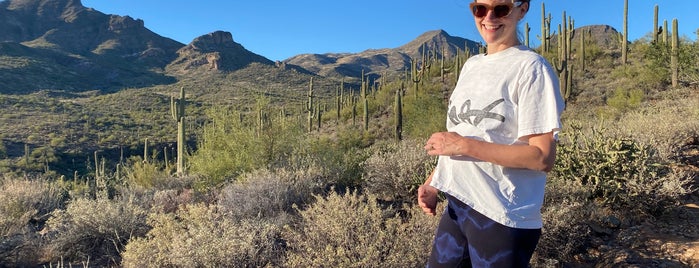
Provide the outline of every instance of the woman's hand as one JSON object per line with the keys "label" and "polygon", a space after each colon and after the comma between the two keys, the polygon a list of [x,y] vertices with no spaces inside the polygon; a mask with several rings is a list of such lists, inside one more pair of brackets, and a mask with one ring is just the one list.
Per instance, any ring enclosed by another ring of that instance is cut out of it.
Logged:
{"label": "woman's hand", "polygon": [[439,132],[431,135],[424,147],[428,154],[434,156],[439,155],[450,156],[461,155],[464,143],[465,138],[457,133],[453,132]]}
{"label": "woman's hand", "polygon": [[419,187],[418,192],[418,203],[421,208],[423,212],[429,215],[434,216],[436,215],[436,209],[438,190],[430,185],[424,184]]}

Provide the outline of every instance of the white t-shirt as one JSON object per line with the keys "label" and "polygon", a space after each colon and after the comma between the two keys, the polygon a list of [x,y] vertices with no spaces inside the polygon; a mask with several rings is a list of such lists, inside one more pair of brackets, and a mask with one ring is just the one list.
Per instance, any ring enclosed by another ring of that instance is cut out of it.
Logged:
{"label": "white t-shirt", "polygon": [[[553,132],[555,136],[561,127],[560,116],[564,108],[564,102],[560,93],[558,79],[549,63],[542,57],[525,46],[515,46],[494,54],[473,56],[465,63],[456,86],[450,98],[447,119],[447,129],[451,132],[456,132],[463,136],[500,144],[513,144],[524,143],[518,138],[529,135]],[[460,200],[482,214],[499,223],[514,228],[537,229],[542,227],[541,208],[543,203],[546,173],[527,169],[509,168],[463,156],[440,156],[431,184],[438,189]]]}

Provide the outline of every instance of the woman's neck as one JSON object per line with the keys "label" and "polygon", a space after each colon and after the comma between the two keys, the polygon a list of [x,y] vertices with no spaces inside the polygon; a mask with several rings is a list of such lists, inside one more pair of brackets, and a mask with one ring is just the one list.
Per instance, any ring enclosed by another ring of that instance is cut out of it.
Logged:
{"label": "woman's neck", "polygon": [[518,40],[514,42],[495,44],[490,44],[487,46],[487,50],[486,54],[494,54],[507,49],[511,47],[518,46],[521,44]]}

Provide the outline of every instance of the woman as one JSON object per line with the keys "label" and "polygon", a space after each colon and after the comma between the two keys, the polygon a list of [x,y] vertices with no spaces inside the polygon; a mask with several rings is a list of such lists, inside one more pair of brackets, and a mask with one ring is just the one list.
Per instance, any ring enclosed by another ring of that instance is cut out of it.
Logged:
{"label": "woman", "polygon": [[541,213],[547,172],[551,170],[555,160],[556,135],[561,127],[560,118],[564,105],[558,86],[557,77],[545,59],[520,43],[517,32],[518,22],[524,18],[530,6],[529,1],[497,0],[477,0],[470,4],[475,20],[475,25],[487,45],[487,53],[472,57],[465,64],[450,99],[447,118],[447,132],[433,133],[424,147],[430,155],[440,156],[436,168],[419,189],[418,202],[424,212],[434,216],[439,190],[447,197],[448,205],[442,216],[436,233],[428,267],[527,267],[540,237],[542,224]]}

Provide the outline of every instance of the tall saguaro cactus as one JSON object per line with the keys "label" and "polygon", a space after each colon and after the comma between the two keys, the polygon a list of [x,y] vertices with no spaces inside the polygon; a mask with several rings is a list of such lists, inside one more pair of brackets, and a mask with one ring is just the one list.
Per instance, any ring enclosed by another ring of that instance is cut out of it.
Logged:
{"label": "tall saguaro cactus", "polygon": [[679,47],[678,24],[678,20],[673,18],[672,25],[672,31],[671,58],[672,80],[672,84],[673,88],[677,88],[679,84]]}
{"label": "tall saguaro cactus", "polygon": [[542,1],[541,12],[541,34],[539,38],[541,42],[541,53],[549,52],[551,47],[551,30],[550,25],[552,21],[552,16],[550,13],[546,14],[545,4]]}
{"label": "tall saguaro cactus", "polygon": [[531,29],[528,23],[529,22],[526,22],[524,27],[525,37],[525,46],[530,47],[530,42],[529,37],[530,39],[530,33]]}
{"label": "tall saguaro cactus", "polygon": [[312,132],[313,128],[313,119],[315,115],[314,104],[314,96],[313,91],[314,87],[313,82],[313,77],[311,77],[309,87],[308,94],[307,92],[308,101],[306,106],[307,118],[307,122],[308,132]]}
{"label": "tall saguaro cactus", "polygon": [[665,20],[663,22],[663,29],[664,29],[662,33],[662,41],[666,47],[669,42],[669,36],[668,34],[669,30],[668,26],[668,22],[669,21]]}
{"label": "tall saguaro cactus", "polygon": [[622,48],[622,64],[626,64],[627,63],[628,41],[628,0],[624,0],[624,6],[623,23],[623,27]]}
{"label": "tall saguaro cactus", "polygon": [[369,127],[369,123],[368,98],[368,81],[365,81],[364,71],[362,71],[361,93],[361,94],[363,98],[363,115],[364,131],[368,131]]}
{"label": "tall saguaro cactus", "polygon": [[186,104],[185,96],[185,92],[184,87],[181,87],[180,92],[180,97],[178,98],[171,97],[171,111],[172,117],[177,123],[178,128],[177,129],[177,175],[184,175],[184,163],[185,139],[185,102]]}
{"label": "tall saguaro cactus", "polygon": [[343,90],[344,82],[345,81],[343,81],[336,91],[336,115],[338,124],[339,124],[341,116],[342,104],[342,96],[344,89]]}
{"label": "tall saguaro cactus", "polygon": [[659,6],[656,4],[654,7],[653,29],[652,35],[653,40],[653,44],[656,44],[657,46],[659,39],[659,27],[658,23],[659,11]]}
{"label": "tall saguaro cactus", "polygon": [[[573,22],[572,18],[568,19],[565,11],[563,11],[562,18],[562,25],[558,24],[558,61],[554,61],[555,68],[559,77],[559,84],[561,92],[565,100],[568,100],[572,91],[572,71],[569,64],[571,47],[572,35],[573,34],[572,27]],[[570,25],[567,21],[570,20]],[[571,25],[571,27],[567,26]]]}
{"label": "tall saguaro cactus", "polygon": [[419,84],[422,80],[422,74],[424,70],[424,68],[422,68],[418,69],[418,67],[417,60],[413,59],[411,61],[411,82],[413,83],[414,87],[414,92],[416,96],[418,96]]}
{"label": "tall saguaro cactus", "polygon": [[581,35],[580,33],[580,57],[581,71],[584,72],[585,72],[586,62],[585,60],[586,56],[585,51],[586,47],[585,34],[584,30]]}
{"label": "tall saguaro cactus", "polygon": [[402,140],[403,117],[402,108],[402,96],[401,89],[398,89],[396,92],[394,108],[395,112],[395,132],[394,132],[396,140]]}

